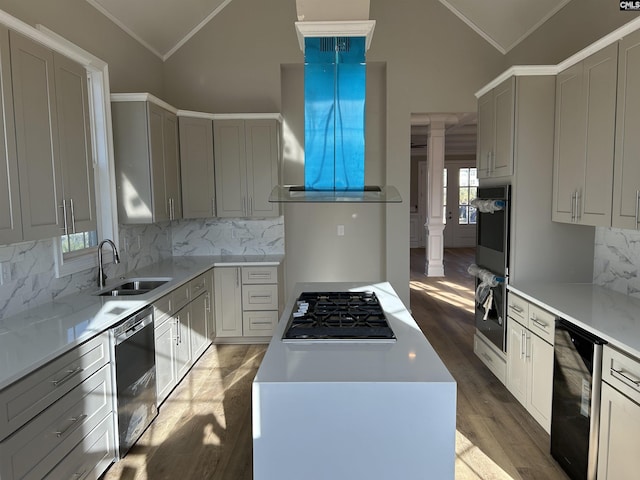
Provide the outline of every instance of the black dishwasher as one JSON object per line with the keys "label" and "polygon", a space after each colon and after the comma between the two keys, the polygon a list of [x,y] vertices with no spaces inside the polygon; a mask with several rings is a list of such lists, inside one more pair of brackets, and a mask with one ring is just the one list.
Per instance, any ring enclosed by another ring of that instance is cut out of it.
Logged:
{"label": "black dishwasher", "polygon": [[563,319],[557,319],[555,331],[553,389],[551,429],[551,453],[572,480],[596,480],[599,425],[600,390],[602,360],[602,345],[606,342],[601,339]]}

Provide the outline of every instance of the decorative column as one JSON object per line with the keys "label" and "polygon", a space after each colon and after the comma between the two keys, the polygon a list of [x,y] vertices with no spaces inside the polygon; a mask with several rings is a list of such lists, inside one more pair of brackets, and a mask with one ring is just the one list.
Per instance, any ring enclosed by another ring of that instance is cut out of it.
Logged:
{"label": "decorative column", "polygon": [[427,217],[425,226],[426,242],[425,274],[430,277],[445,276],[443,263],[444,245],[444,237],[443,233],[445,226],[443,216],[443,181],[445,146],[445,122],[441,120],[432,119],[429,125],[427,159]]}

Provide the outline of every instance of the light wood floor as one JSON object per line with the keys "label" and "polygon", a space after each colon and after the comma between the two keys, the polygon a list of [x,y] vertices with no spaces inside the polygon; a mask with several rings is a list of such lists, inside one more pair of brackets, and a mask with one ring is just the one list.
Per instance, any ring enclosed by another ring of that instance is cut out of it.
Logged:
{"label": "light wood floor", "polygon": [[[413,316],[458,383],[456,480],[523,479],[563,480],[567,478],[548,453],[548,436],[506,389],[473,354],[473,281],[465,271],[474,258],[474,249],[458,249],[445,251],[445,278],[428,278],[424,276],[424,249],[411,249],[411,302]],[[150,480],[177,479],[252,480],[251,383],[265,351],[265,346],[232,345],[212,346],[162,406],[158,417],[129,454],[105,473],[104,480]]]}

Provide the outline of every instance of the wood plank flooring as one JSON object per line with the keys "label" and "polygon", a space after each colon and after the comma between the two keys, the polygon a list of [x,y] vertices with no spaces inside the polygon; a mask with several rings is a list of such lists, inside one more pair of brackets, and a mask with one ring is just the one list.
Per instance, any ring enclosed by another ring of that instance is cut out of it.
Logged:
{"label": "wood plank flooring", "polygon": [[[424,276],[424,249],[411,249],[411,303],[413,316],[458,383],[456,480],[526,479],[563,480],[567,478],[548,453],[549,437],[473,353],[473,280],[465,271],[474,258],[474,249],[452,249],[445,252],[445,278],[428,278]],[[213,345],[161,407],[159,416],[128,455],[105,473],[104,480],[152,480],[175,479],[252,480],[251,383],[266,349],[263,345]],[[427,471],[424,478],[430,478]]]}

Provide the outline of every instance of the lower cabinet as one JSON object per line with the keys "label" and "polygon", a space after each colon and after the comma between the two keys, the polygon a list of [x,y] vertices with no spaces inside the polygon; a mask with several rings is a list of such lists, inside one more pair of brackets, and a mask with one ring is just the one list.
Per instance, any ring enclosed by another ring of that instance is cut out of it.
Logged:
{"label": "lower cabinet", "polygon": [[638,435],[640,427],[640,359],[633,358],[605,344],[603,351],[603,361],[600,420],[600,429],[597,479],[602,480],[612,480],[637,478],[640,467],[640,450],[638,446]]}
{"label": "lower cabinet", "polygon": [[0,479],[5,480],[29,479],[90,478],[97,479],[116,458],[115,445],[115,430],[110,358],[108,347],[108,333],[104,333],[58,358],[0,392],[0,410],[7,413],[8,422],[0,432]]}
{"label": "lower cabinet", "polygon": [[[546,431],[550,433],[552,399],[554,354],[552,342],[554,326],[551,314],[510,293],[509,292],[507,330],[507,366],[506,385],[508,389]],[[544,339],[536,333],[539,331],[543,332]],[[526,326],[520,323],[526,319]]]}
{"label": "lower cabinet", "polygon": [[480,359],[498,379],[501,383],[506,384],[506,361],[504,353],[497,348],[492,343],[479,333],[474,334],[474,352]]}
{"label": "lower cabinet", "polygon": [[214,272],[215,309],[216,337],[270,337],[279,319],[281,302],[279,284],[280,267],[274,266],[248,266],[246,267],[215,267]]}

